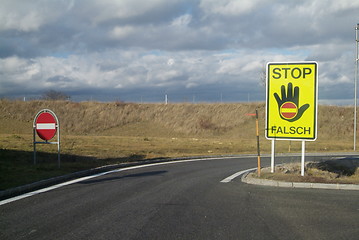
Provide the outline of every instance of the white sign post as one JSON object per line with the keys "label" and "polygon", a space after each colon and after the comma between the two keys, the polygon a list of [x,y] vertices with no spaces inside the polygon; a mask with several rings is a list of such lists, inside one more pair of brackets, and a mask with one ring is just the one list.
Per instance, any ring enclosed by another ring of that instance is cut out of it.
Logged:
{"label": "white sign post", "polygon": [[267,78],[266,87],[266,138],[272,140],[272,161],[271,163],[272,171],[274,171],[274,140],[295,140],[302,141],[302,169],[301,173],[304,177],[305,147],[305,141],[315,141],[317,136],[317,124],[318,80],[317,62],[290,62],[286,63],[280,62],[267,63],[267,69],[266,74]]}

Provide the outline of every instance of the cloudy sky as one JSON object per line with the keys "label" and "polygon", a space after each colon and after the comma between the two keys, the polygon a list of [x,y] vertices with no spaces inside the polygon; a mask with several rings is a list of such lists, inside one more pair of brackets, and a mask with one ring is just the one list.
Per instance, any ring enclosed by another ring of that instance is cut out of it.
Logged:
{"label": "cloudy sky", "polygon": [[34,98],[51,89],[63,92],[71,96],[73,100],[90,100],[111,101],[115,100],[153,102],[163,101],[166,93],[170,101],[217,101],[232,102],[265,100],[265,90],[260,78],[267,62],[286,61],[317,61],[319,65],[319,98],[322,103],[350,104],[353,98],[355,59],[355,27],[359,20],[359,0],[303,0],[299,1],[277,0],[81,0],[0,0],[0,97],[19,98]]}

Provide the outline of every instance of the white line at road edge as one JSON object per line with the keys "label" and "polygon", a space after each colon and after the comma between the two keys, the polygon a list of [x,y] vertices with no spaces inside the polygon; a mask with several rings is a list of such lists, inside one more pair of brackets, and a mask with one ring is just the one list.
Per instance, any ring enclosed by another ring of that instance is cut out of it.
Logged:
{"label": "white line at road edge", "polygon": [[241,171],[240,171],[226,178],[219,182],[225,183],[229,183],[230,182],[235,178],[243,174],[257,169],[258,168],[252,168],[250,169],[245,170]]}
{"label": "white line at road edge", "polygon": [[90,179],[108,174],[125,171],[129,170],[142,168],[161,165],[180,163],[188,162],[203,161],[213,160],[230,159],[247,157],[249,156],[239,156],[235,157],[229,157],[211,158],[193,159],[165,162],[148,164],[129,167],[123,168],[118,169],[101,173],[76,179],[62,183],[58,184],[45,188],[34,191],[27,193],[11,198],[0,201],[0,206],[9,203],[22,199],[46,192],[65,186],[83,181]]}

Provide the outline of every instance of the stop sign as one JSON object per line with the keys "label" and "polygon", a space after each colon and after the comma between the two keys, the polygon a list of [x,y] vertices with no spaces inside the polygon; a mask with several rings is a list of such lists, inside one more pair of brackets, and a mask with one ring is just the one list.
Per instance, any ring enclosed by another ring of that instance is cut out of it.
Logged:
{"label": "stop sign", "polygon": [[36,131],[39,137],[44,140],[47,141],[53,138],[55,135],[57,131],[57,122],[54,116],[49,112],[41,112],[37,117],[35,121],[35,125]]}

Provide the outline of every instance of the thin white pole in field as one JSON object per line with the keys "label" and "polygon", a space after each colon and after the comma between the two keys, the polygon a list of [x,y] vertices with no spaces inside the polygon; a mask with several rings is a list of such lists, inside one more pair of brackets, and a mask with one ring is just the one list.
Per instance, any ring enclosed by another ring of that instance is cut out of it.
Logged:
{"label": "thin white pole in field", "polygon": [[301,176],[304,176],[305,171],[304,167],[305,169],[305,141],[302,141],[302,149],[301,164]]}
{"label": "thin white pole in field", "polygon": [[359,56],[358,47],[359,41],[358,37],[359,23],[356,26],[356,47],[355,66],[355,70],[354,89],[354,148],[353,146],[354,151],[356,151],[357,125],[357,90],[358,72],[358,66]]}
{"label": "thin white pole in field", "polygon": [[275,139],[272,139],[271,144],[271,173],[274,173],[275,169],[274,171],[275,161]]}

